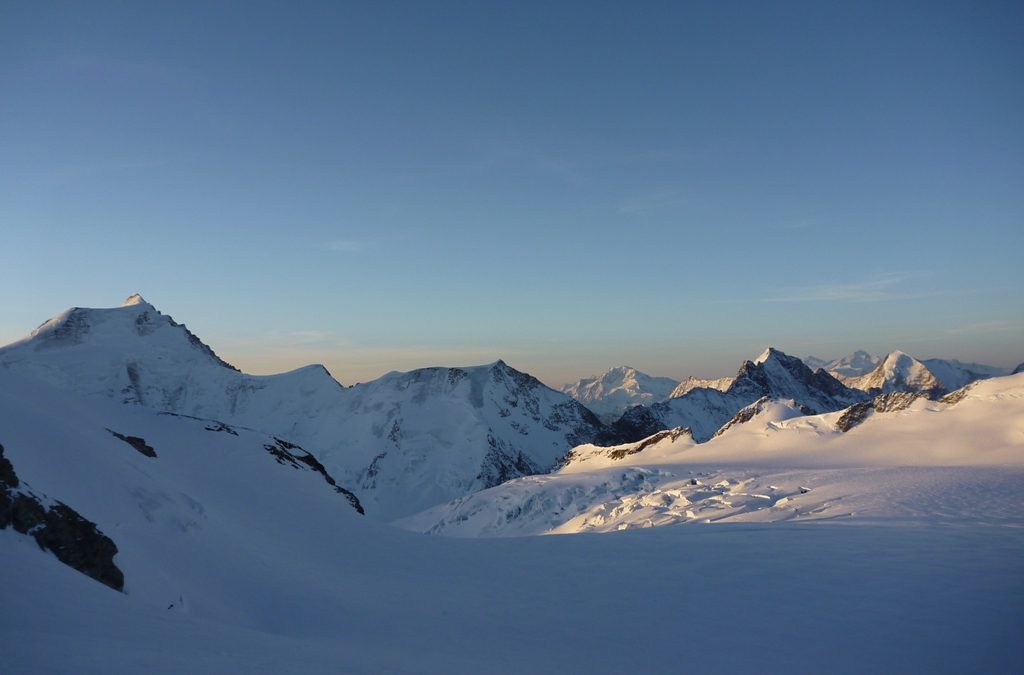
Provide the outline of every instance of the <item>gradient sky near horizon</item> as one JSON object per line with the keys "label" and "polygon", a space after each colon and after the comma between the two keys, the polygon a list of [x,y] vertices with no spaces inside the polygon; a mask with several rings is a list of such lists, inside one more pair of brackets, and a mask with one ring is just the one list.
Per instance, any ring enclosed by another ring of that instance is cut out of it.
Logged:
{"label": "gradient sky near horizon", "polygon": [[725,376],[770,344],[794,355],[836,356],[858,349],[1014,365],[1024,359],[1024,8],[1020,2],[556,2],[92,3],[31,1],[0,4],[0,342],[10,342],[68,306],[114,306],[134,291],[191,328],[223,357],[250,372],[269,373],[321,361],[345,384],[416,367],[506,361],[555,385],[626,363],[658,376]]}

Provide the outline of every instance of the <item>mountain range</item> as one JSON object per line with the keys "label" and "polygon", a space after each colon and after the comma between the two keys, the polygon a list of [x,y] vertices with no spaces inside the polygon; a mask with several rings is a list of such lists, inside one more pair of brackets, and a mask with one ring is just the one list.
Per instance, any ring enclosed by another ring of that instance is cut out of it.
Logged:
{"label": "mountain range", "polygon": [[[590,443],[613,444],[638,441],[661,430],[685,426],[699,443],[707,440],[744,408],[763,398],[791,400],[809,415],[837,410],[889,391],[921,391],[938,396],[969,382],[1002,372],[995,368],[935,359],[921,362],[897,351],[880,360],[862,351],[828,363],[836,377],[773,348],[743,364],[734,376],[712,380],[658,378],[624,366],[556,391],[501,361],[482,366],[421,369],[405,373],[391,372],[371,382],[345,388],[321,364],[276,375],[258,376],[244,374],[221,358],[197,336],[136,294],[116,308],[71,308],[45,322],[25,338],[0,349],[0,368],[88,396],[252,428],[308,448],[341,484],[356,492],[371,517],[389,520],[525,475],[545,473],[557,467],[575,445]],[[873,364],[876,368],[857,377],[849,376]]]}
{"label": "mountain range", "polygon": [[[746,670],[763,667],[764,653],[780,668],[826,672],[884,671],[896,663],[926,664],[930,672],[1008,672],[1015,662],[1017,625],[1004,608],[1017,598],[1024,517],[1023,375],[989,378],[948,393],[936,391],[923,363],[901,354],[880,360],[868,393],[771,347],[715,386],[690,386],[678,397],[634,406],[609,425],[579,402],[504,364],[394,372],[362,385],[343,387],[320,365],[271,376],[250,376],[234,368],[189,330],[136,295],[119,308],[66,310],[0,353],[0,641],[4,672],[389,672],[466,673],[508,668],[540,673],[613,672],[679,670],[680,649],[716,654],[717,667]],[[613,532],[613,537],[538,537],[521,535]],[[918,630],[912,643],[891,639],[909,624]],[[502,537],[482,542],[422,536],[422,532],[460,537]],[[743,528],[705,527],[716,522],[745,522]],[[623,371],[620,384],[645,379]]]}
{"label": "mountain range", "polygon": [[72,308],[47,321],[24,339],[0,349],[0,369],[97,398],[252,428],[309,448],[339,481],[359,493],[369,515],[387,520],[523,475],[548,471],[575,445],[595,441],[608,431],[595,415],[578,402],[499,361],[489,365],[463,368],[427,368],[404,373],[393,372],[368,383],[343,388],[320,364],[277,375],[248,376],[224,361],[185,327],[135,294],[119,307],[106,309]]}

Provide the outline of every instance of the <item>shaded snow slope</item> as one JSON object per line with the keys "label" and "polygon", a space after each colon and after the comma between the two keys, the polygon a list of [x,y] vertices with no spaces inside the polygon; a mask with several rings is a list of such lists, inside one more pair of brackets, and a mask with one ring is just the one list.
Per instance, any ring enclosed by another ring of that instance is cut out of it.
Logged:
{"label": "shaded snow slope", "polygon": [[628,366],[612,368],[601,376],[581,379],[574,384],[563,387],[562,391],[583,404],[606,421],[614,421],[629,407],[640,404],[648,404],[665,400],[679,384],[676,380],[664,377],[653,377]]}
{"label": "shaded snow slope", "polygon": [[925,359],[921,362],[940,380],[948,391],[958,389],[974,381],[1010,374],[1006,369],[974,363],[966,363],[953,359]]}
{"label": "shaded snow slope", "polygon": [[470,368],[430,368],[404,373],[390,373],[372,382],[344,389],[318,364],[275,376],[251,376],[232,369],[184,327],[136,296],[117,309],[70,309],[47,322],[28,337],[0,350],[0,369],[93,397],[241,425],[295,441],[315,454],[339,480],[358,489],[371,516],[388,519],[516,477],[548,470],[575,444],[594,441],[606,430],[586,407],[501,362]]}
{"label": "shaded snow slope", "polygon": [[[638,660],[651,672],[679,672],[702,654],[714,654],[714,668],[741,673],[771,668],[789,672],[861,673],[866,672],[1007,673],[1017,668],[1024,596],[1017,562],[1024,557],[1024,534],[1008,528],[839,527],[747,524],[730,527],[664,528],[605,536],[549,537],[472,541],[388,534],[348,537],[345,549],[328,540],[326,553],[293,558],[282,568],[264,566],[278,546],[269,541],[267,554],[248,560],[224,551],[235,564],[230,579],[240,581],[223,612],[212,615],[154,604],[136,596],[116,593],[60,565],[30,542],[16,541],[0,530],[1,603],[0,642],[5,674],[64,673],[94,674],[147,673],[378,673],[456,674],[526,670],[537,674],[576,672],[598,675],[636,671]],[[318,525],[304,528],[308,536],[331,531]]]}
{"label": "shaded snow slope", "polygon": [[358,501],[304,451],[283,439],[210,420],[183,417],[60,392],[46,385],[0,372],[0,444],[25,488],[69,505],[116,543],[115,563],[124,575],[124,592],[157,607],[184,602],[199,616],[218,614],[237,601],[226,599],[253,579],[235,579],[233,572],[241,558],[257,564],[274,565],[295,554],[279,547],[303,532],[302,521],[343,532],[347,523],[358,519]]}
{"label": "shaded snow slope", "polygon": [[1024,374],[975,384],[952,404],[911,397],[904,405],[880,406],[845,433],[836,424],[846,411],[804,417],[792,402],[761,401],[747,418],[706,443],[698,444],[685,434],[656,437],[637,451],[635,444],[613,448],[586,446],[574,450],[567,465],[553,475],[525,478],[451,502],[400,522],[403,526],[420,531],[463,536],[532,534],[599,531],[700,521],[763,521],[832,519],[919,519],[923,521],[1002,523],[1024,526]]}

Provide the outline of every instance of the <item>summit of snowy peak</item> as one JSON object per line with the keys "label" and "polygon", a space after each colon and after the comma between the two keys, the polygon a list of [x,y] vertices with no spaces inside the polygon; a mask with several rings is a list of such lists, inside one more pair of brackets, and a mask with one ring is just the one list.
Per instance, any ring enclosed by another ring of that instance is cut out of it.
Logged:
{"label": "summit of snowy peak", "polygon": [[945,384],[922,362],[899,350],[895,350],[889,353],[872,372],[849,381],[851,385],[864,391],[879,391],[883,393],[902,391],[937,392],[946,388]]}
{"label": "summit of snowy peak", "polygon": [[652,376],[644,373],[631,366],[623,365],[612,368],[600,375],[581,379],[575,383],[562,387],[562,391],[586,406],[607,422],[614,421],[629,408],[639,404],[650,404],[665,400],[678,385],[678,381],[670,378]]}
{"label": "summit of snowy peak", "polygon": [[133,293],[133,294],[129,296],[122,302],[121,307],[128,307],[140,305],[148,305],[150,304],[143,298],[141,294],[137,293]]}
{"label": "summit of snowy peak", "polygon": [[68,385],[85,393],[104,392],[106,396],[142,403],[141,390],[160,389],[159,406],[165,408],[174,407],[164,394],[172,398],[183,395],[183,390],[175,394],[182,381],[197,377],[195,367],[237,370],[221,359],[184,325],[161,313],[136,294],[132,303],[110,308],[70,308],[46,321],[22,340],[0,348],[0,362],[3,366],[35,375],[53,383]]}
{"label": "summit of snowy peak", "polygon": [[753,361],[753,363],[758,364],[762,364],[774,355],[781,353],[776,348],[769,346],[757,357]]}

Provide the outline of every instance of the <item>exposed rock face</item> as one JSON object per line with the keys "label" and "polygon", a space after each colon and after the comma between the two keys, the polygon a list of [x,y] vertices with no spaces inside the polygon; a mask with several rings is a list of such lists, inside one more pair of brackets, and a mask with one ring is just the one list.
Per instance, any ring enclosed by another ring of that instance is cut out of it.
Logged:
{"label": "exposed rock face", "polygon": [[1018,374],[1024,372],[1024,363],[1021,363],[1014,368],[1011,374]]}
{"label": "exposed rock face", "polygon": [[973,387],[973,383],[972,383],[944,396],[939,399],[940,402],[949,405],[955,405],[961,401],[966,397]]}
{"label": "exposed rock face", "polygon": [[607,454],[611,458],[616,460],[621,459],[627,456],[639,453],[648,448],[664,440],[676,441],[683,436],[692,436],[691,430],[687,428],[674,428],[674,429],[663,431],[653,435],[631,446],[624,446],[613,449]]}
{"label": "exposed rock face", "polygon": [[134,436],[126,436],[110,429],[107,429],[113,436],[123,441],[132,447],[142,455],[153,458],[157,458],[154,448],[148,445],[143,438]]}
{"label": "exposed rock face", "polygon": [[[275,437],[275,445],[267,444],[263,447],[274,457],[279,464],[288,465],[296,469],[306,468],[320,474],[329,485],[333,487],[336,492],[343,495],[357,512],[364,516],[364,508],[354,493],[338,485],[335,479],[329,474],[325,468],[317,459],[297,445]],[[211,431],[221,431],[221,429],[206,427]],[[228,433],[238,434],[232,430],[227,429]]]}
{"label": "exposed rock face", "polygon": [[858,403],[848,408],[836,421],[836,428],[844,433],[864,422],[873,412],[885,413],[903,410],[910,406],[917,398],[926,398],[927,394],[920,392],[901,392],[897,391],[875,397],[872,401]]}
{"label": "exposed rock face", "polygon": [[676,428],[668,430],[661,431],[638,442],[610,446],[584,445],[574,448],[566,457],[559,469],[574,464],[589,462],[596,459],[617,461],[629,456],[637,454],[662,443],[672,443],[682,438],[689,438],[692,442],[692,435],[690,430],[685,428]]}
{"label": "exposed rock face", "polygon": [[860,402],[846,409],[836,422],[836,428],[844,433],[864,422],[870,415],[873,411],[873,406],[871,402]]}
{"label": "exposed rock face", "polygon": [[19,533],[33,536],[40,548],[53,552],[61,562],[118,591],[122,591],[124,586],[124,574],[112,561],[118,550],[112,540],[97,529],[96,525],[62,502],[57,501],[51,506],[47,506],[20,481],[11,463],[4,455],[4,449],[0,444],[0,530],[11,526]]}

